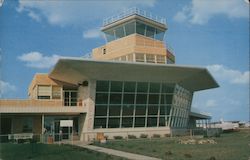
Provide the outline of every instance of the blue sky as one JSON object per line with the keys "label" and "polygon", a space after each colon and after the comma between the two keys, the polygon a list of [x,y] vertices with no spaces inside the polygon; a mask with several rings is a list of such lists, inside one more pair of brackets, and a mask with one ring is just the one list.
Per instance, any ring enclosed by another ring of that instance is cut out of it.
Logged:
{"label": "blue sky", "polygon": [[93,48],[106,44],[99,30],[102,24],[102,20],[128,8],[137,7],[163,17],[167,18],[168,30],[165,36],[165,40],[174,50],[177,64],[191,65],[207,67],[220,85],[220,88],[196,92],[194,98],[192,105],[194,110],[198,110],[212,115],[214,121],[221,119],[228,120],[241,120],[245,121],[249,120],[249,3],[244,0],[179,0],[178,2],[173,0],[110,0],[56,1],[29,1],[25,0],[9,1],[5,0],[0,9],[0,28],[1,78],[0,82],[1,92],[1,98],[18,98],[22,99],[27,98],[27,88],[35,73],[45,73],[49,72],[60,56],[69,56],[78,57],[90,52]]}

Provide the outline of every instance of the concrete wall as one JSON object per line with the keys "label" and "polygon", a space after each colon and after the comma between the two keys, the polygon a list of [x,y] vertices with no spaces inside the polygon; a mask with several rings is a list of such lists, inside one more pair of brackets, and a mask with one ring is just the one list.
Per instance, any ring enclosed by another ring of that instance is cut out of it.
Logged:
{"label": "concrete wall", "polygon": [[80,117],[80,140],[85,141],[89,140],[87,139],[88,135],[85,133],[90,132],[93,130],[94,117],[95,107],[95,99],[96,81],[94,80],[89,80],[88,82],[88,86],[86,87],[80,86],[79,89],[79,98],[81,97],[83,101],[83,107],[86,107],[86,114],[81,116]]}
{"label": "concrete wall", "polygon": [[[100,60],[109,60],[126,55],[133,53],[142,53],[149,54],[166,55],[166,48],[163,42],[147,37],[137,34],[134,34],[127,36],[113,41],[108,43],[105,45],[98,48],[93,49],[92,54],[93,59]],[[103,49],[106,49],[106,54],[103,54]]]}

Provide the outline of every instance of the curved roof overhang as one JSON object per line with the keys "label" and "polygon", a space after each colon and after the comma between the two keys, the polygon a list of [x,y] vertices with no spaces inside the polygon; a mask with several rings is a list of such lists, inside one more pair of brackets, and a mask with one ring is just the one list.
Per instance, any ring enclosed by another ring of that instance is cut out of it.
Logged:
{"label": "curved roof overhang", "polygon": [[138,63],[132,62],[110,61],[99,61],[80,58],[62,58],[57,62],[55,66],[52,70],[49,75],[50,78],[69,83],[74,84],[78,84],[83,82],[83,81],[92,79],[97,80],[135,81],[144,82],[157,82],[176,83],[187,89],[191,91],[196,91],[219,87],[217,83],[211,75],[206,68],[176,65],[164,64],[160,64]]}

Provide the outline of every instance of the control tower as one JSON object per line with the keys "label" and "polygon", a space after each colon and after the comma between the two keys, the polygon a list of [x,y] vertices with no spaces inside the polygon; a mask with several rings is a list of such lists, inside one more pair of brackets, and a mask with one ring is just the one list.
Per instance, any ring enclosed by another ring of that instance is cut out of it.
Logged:
{"label": "control tower", "polygon": [[138,9],[139,8],[132,8],[125,11],[118,15],[108,18],[103,21],[103,26],[101,29],[105,36],[106,41],[106,45],[93,49],[92,54],[93,59],[98,60],[109,60],[122,61],[143,62],[147,63],[170,64],[175,64],[175,57],[171,49],[166,46],[164,42],[164,36],[167,29],[166,19]]}

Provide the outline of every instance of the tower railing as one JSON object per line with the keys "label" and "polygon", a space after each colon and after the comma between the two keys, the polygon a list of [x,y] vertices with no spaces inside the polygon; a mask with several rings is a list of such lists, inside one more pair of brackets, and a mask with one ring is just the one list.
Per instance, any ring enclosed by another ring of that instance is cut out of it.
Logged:
{"label": "tower railing", "polygon": [[103,26],[105,26],[119,20],[135,14],[139,15],[152,20],[166,25],[166,18],[154,15],[152,13],[144,11],[144,10],[139,9],[135,7],[128,9],[124,11],[117,15],[112,16],[104,19],[103,22]]}

